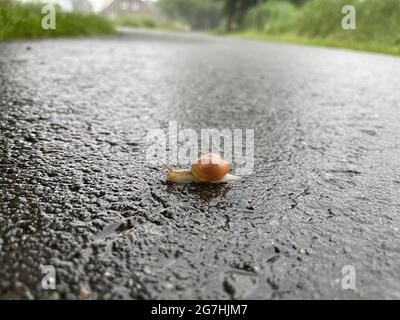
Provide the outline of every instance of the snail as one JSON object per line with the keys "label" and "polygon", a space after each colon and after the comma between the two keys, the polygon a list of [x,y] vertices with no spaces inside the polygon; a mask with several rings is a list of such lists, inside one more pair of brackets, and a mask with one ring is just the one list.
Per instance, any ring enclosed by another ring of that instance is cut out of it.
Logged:
{"label": "snail", "polygon": [[167,178],[165,179],[169,182],[180,183],[211,183],[209,182],[217,183],[233,181],[240,179],[240,177],[228,173],[230,170],[230,166],[228,162],[218,155],[214,154],[207,154],[194,161],[190,169],[179,170],[175,170],[168,168]]}

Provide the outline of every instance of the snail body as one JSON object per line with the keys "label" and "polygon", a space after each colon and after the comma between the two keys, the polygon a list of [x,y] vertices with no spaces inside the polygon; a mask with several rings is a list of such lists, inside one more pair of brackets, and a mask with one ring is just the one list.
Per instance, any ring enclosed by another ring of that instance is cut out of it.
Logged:
{"label": "snail body", "polygon": [[198,159],[192,164],[191,169],[177,170],[169,169],[166,180],[169,182],[180,183],[214,183],[227,182],[236,180],[240,179],[240,177],[229,174],[230,166],[223,158],[217,155],[213,154],[208,154]]}

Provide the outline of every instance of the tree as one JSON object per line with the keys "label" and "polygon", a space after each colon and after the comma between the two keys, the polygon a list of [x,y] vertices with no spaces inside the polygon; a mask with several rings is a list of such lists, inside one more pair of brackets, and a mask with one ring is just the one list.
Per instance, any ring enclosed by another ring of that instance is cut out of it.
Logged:
{"label": "tree", "polygon": [[256,5],[262,4],[265,0],[225,0],[224,8],[223,9],[223,13],[226,18],[226,30],[231,31],[241,25],[246,14],[248,10],[252,7]]}
{"label": "tree", "polygon": [[205,29],[218,27],[220,19],[223,0],[159,0],[158,5],[162,12],[172,19],[178,20],[182,20],[188,24],[194,29]]}

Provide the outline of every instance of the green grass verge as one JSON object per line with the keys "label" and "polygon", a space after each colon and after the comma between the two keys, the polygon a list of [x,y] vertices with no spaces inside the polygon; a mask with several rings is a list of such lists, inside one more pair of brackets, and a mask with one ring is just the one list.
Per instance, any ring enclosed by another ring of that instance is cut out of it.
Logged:
{"label": "green grass verge", "polygon": [[386,45],[380,43],[364,42],[358,42],[342,41],[326,38],[309,38],[304,36],[300,36],[295,34],[285,34],[273,35],[261,32],[257,32],[245,31],[246,32],[226,33],[223,34],[243,39],[257,40],[270,41],[285,42],[289,43],[309,45],[329,47],[349,49],[354,50],[396,55],[400,56],[400,47],[396,46],[392,46]]}
{"label": "green grass verge", "polygon": [[[260,5],[252,8],[246,16],[243,25],[239,27],[242,32],[238,32],[235,36],[248,39],[283,41],[292,43],[344,48],[396,55],[400,55],[400,0],[307,0],[303,6],[295,6],[290,2],[282,0],[270,0]],[[357,25],[355,30],[343,30],[342,25],[342,8],[346,5],[352,5],[355,9]]]}
{"label": "green grass verge", "polygon": [[57,10],[56,19],[56,29],[52,30],[46,30],[42,28],[42,19],[45,15],[41,13],[42,5],[32,4],[23,4],[8,0],[0,0],[0,40],[37,38],[50,37],[81,36],[115,34],[116,32],[114,25],[106,19],[97,15],[93,14],[88,15],[76,13],[64,12]]}

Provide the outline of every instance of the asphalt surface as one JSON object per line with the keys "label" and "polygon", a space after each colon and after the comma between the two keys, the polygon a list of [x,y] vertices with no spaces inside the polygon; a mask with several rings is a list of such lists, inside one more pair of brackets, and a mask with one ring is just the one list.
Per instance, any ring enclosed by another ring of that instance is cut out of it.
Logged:
{"label": "asphalt surface", "polygon": [[[133,33],[120,37],[7,42],[0,43],[0,298],[85,299],[165,299],[198,298],[202,299],[381,298],[400,298],[400,168],[400,58],[341,50],[203,36],[148,33]],[[165,169],[146,163],[146,135],[151,128],[167,128],[171,119],[184,128],[253,128],[255,132],[255,171],[238,183],[221,185],[169,185],[164,182]],[[41,265],[53,265],[56,271],[56,290],[43,290]],[[356,290],[342,290],[342,267],[350,264],[356,269]]]}

